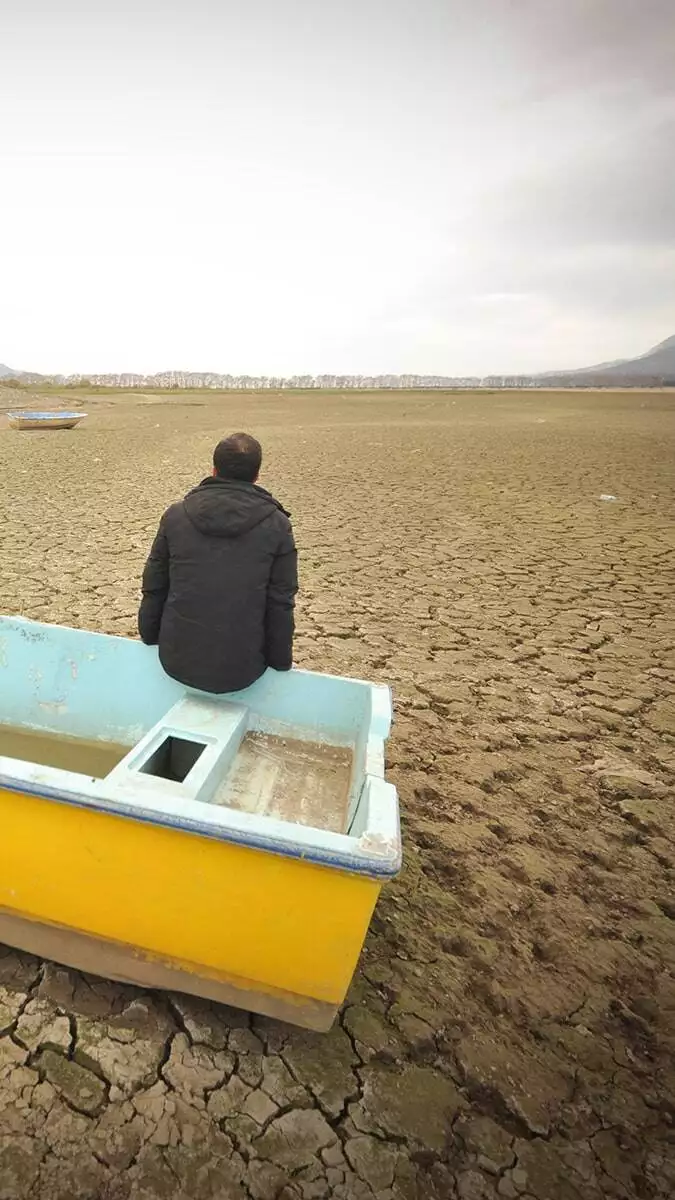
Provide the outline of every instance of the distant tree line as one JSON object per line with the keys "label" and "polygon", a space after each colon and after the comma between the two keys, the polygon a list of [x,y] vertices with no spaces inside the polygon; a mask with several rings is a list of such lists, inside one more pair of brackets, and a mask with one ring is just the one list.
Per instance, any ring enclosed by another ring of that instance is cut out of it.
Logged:
{"label": "distant tree line", "polygon": [[0,377],[0,386],[24,389],[37,385],[52,385],[66,389],[90,388],[192,390],[197,389],[230,390],[365,390],[478,389],[597,388],[652,388],[675,387],[675,375],[644,375],[603,372],[530,376],[519,375],[460,376],[456,377],[425,375],[330,375],[260,376],[183,372],[165,372],[153,375],[125,373],[118,374],[41,376],[26,373],[15,377]]}

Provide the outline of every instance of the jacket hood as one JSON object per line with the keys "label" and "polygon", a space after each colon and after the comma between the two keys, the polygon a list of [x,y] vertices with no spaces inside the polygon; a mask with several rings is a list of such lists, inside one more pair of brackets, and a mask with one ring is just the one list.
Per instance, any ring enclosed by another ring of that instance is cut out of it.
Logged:
{"label": "jacket hood", "polygon": [[208,477],[187,495],[183,503],[188,518],[201,533],[214,537],[236,538],[248,532],[277,511],[289,516],[278,501],[268,492],[257,485],[240,481]]}

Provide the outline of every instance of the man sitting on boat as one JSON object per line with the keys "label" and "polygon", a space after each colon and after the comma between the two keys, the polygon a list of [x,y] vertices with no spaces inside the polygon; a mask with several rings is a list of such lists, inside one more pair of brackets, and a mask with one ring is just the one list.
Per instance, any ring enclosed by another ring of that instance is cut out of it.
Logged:
{"label": "man sitting on boat", "polygon": [[213,474],[164,512],[143,573],[139,628],[143,643],[159,646],[159,658],[166,672],[184,685],[212,693],[236,692],[252,684],[269,667],[284,672],[292,667],[295,597],[297,590],[297,555],[289,515],[272,495],[257,484],[262,458],[261,446],[255,438],[240,432],[218,442],[213,455]]}

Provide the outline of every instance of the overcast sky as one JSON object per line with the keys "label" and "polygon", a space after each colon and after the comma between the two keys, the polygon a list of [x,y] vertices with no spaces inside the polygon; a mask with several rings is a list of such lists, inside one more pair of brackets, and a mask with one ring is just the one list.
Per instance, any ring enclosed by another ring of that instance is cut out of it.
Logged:
{"label": "overcast sky", "polygon": [[45,372],[152,371],[170,368],[258,373],[345,372],[485,373],[578,366],[641,352],[675,331],[675,0],[210,0],[0,0],[0,362]]}

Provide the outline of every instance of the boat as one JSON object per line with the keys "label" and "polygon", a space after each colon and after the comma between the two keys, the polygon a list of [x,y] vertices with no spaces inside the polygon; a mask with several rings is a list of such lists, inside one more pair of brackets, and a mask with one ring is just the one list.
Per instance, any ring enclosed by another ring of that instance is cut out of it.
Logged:
{"label": "boat", "polygon": [[269,670],[252,687],[233,695],[212,696],[185,688],[162,672],[156,649],[134,640],[4,616],[0,626],[0,942],[86,972],[144,987],[189,993],[320,1031],[329,1030],[349,987],[381,888],[400,871],[401,846],[397,792],[384,774],[384,751],[392,717],[391,692],[383,685],[296,669],[284,674]]}
{"label": "boat", "polygon": [[62,410],[50,411],[27,411],[8,412],[7,417],[10,428],[21,430],[45,430],[72,429],[87,416],[87,413]]}

